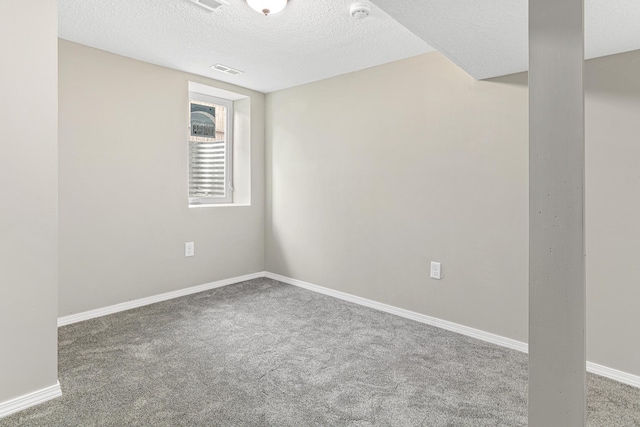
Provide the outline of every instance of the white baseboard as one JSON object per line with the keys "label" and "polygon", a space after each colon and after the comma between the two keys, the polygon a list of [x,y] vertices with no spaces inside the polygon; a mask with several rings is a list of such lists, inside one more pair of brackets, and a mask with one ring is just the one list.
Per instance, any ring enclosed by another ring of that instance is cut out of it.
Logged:
{"label": "white baseboard", "polygon": [[261,277],[265,277],[265,272],[258,272],[251,274],[245,275],[178,290],[157,295],[125,302],[105,307],[71,315],[59,317],[57,323],[59,327],[103,316],[147,305],[188,295],[229,285]]}
{"label": "white baseboard", "polygon": [[330,289],[295,279],[268,272],[267,271],[266,277],[296,286],[327,295],[351,302],[385,312],[458,333],[498,345],[523,352],[527,352],[527,344],[511,339],[437,318],[414,312],[386,304]]}
{"label": "white baseboard", "polygon": [[[346,293],[334,290],[266,271],[265,277],[316,292],[389,313],[471,337],[504,347],[527,353],[529,344],[466,326],[418,313],[396,307]],[[591,362],[587,362],[586,371],[629,385],[640,388],[640,377]]]}
{"label": "white baseboard", "polygon": [[635,387],[640,388],[640,376],[638,376],[621,371],[601,365],[591,362],[587,362],[587,371],[597,375],[611,379]]}
{"label": "white baseboard", "polygon": [[28,394],[21,396],[5,402],[0,402],[0,418],[2,418],[36,405],[40,404],[61,396],[62,394],[61,388],[58,381],[56,384]]}

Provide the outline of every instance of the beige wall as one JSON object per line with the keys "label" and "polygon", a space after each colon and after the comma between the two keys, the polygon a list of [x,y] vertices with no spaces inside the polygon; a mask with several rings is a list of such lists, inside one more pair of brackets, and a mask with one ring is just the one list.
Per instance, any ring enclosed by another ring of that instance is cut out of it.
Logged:
{"label": "beige wall", "polygon": [[[426,55],[267,95],[268,124],[267,139],[270,152],[270,206],[267,225],[267,270],[520,340],[527,339],[527,262],[528,204],[527,87],[508,81],[478,82],[438,53]],[[445,280],[437,281],[428,279],[430,259],[442,262]]]}
{"label": "beige wall", "polygon": [[[264,270],[264,94],[216,81],[144,63],[65,41],[60,41],[59,111],[60,115],[60,286],[59,316],[63,316],[205,283]],[[187,158],[188,80],[250,96],[251,109],[252,205],[247,207],[188,208],[187,187],[188,179]],[[184,258],[184,242],[195,241],[196,257]]]}
{"label": "beige wall", "polygon": [[586,96],[586,183],[587,315],[587,350],[588,360],[640,376],[640,336],[637,329],[640,324],[640,182],[640,77],[640,51],[626,53],[588,61],[585,74]]}
{"label": "beige wall", "polygon": [[0,83],[0,193],[2,200],[0,211],[0,403],[56,384],[57,378],[57,211],[57,2],[53,0],[37,0],[26,2],[19,0],[3,0],[0,4],[0,53],[3,59]]}
{"label": "beige wall", "polygon": [[[528,323],[528,95],[525,74],[477,82],[438,53],[433,53],[267,95],[267,186],[266,267],[269,271],[360,296],[526,342]],[[635,196],[640,179],[638,144],[640,105],[640,51],[588,62],[587,69],[587,142],[588,360],[640,376],[640,340],[635,340],[635,325],[640,324],[640,312],[634,308],[640,298],[640,269],[633,256],[640,253],[640,199]],[[429,260],[442,261],[445,278],[439,282],[429,278]]]}

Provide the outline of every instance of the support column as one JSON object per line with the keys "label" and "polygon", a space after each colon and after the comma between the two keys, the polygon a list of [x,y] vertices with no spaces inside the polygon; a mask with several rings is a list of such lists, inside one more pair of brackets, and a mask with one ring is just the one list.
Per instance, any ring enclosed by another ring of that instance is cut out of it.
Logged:
{"label": "support column", "polygon": [[529,427],[561,427],[584,426],[586,421],[585,277],[584,218],[584,100],[583,77],[584,55],[584,0],[529,0],[529,29],[530,159],[530,200],[529,393]]}
{"label": "support column", "polygon": [[0,210],[0,417],[59,395],[60,389],[57,380],[58,249],[58,0],[0,0],[0,54],[3,59],[0,83],[0,194],[3,198]]}

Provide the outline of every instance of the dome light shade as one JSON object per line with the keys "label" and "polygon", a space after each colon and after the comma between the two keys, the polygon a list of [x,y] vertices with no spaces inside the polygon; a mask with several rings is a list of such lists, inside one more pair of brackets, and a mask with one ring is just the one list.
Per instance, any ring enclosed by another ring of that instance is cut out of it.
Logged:
{"label": "dome light shade", "polygon": [[262,13],[266,16],[270,14],[274,14],[279,12],[283,10],[286,6],[288,0],[247,0],[248,5],[253,9],[260,13]]}

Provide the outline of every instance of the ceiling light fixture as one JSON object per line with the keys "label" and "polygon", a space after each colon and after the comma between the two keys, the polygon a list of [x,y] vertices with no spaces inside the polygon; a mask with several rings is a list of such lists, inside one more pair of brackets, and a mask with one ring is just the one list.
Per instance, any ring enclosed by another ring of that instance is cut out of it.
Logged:
{"label": "ceiling light fixture", "polygon": [[246,0],[249,6],[256,11],[265,15],[266,16],[277,13],[281,11],[286,7],[288,0]]}

